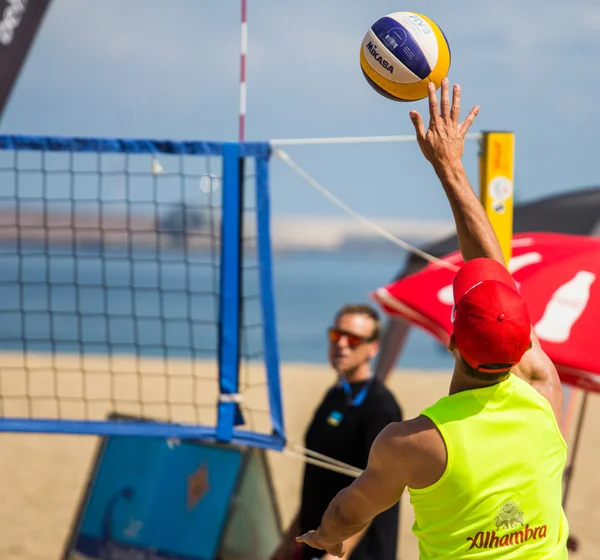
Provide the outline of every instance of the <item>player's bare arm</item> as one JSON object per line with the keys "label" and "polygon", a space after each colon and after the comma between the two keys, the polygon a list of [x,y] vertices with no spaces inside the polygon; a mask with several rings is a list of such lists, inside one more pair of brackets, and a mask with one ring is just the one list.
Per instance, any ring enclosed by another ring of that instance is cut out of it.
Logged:
{"label": "player's bare arm", "polygon": [[532,326],[531,332],[532,340],[532,348],[523,357],[519,364],[512,369],[514,373],[529,383],[550,402],[558,424],[562,425],[563,396],[562,385],[555,366],[548,356],[543,350]]}
{"label": "player's bare arm", "polygon": [[[476,105],[461,124],[460,119],[461,92],[459,84],[454,86],[451,101],[448,80],[444,79],[441,86],[441,93],[439,106],[435,87],[430,83],[428,92],[430,120],[426,131],[420,114],[412,110],[410,116],[415,128],[419,145],[423,154],[432,165],[442,185],[450,203],[456,225],[460,251],[465,261],[480,257],[492,258],[506,265],[501,248],[493,228],[481,204],[469,182],[461,160],[463,152],[465,137],[480,109]],[[561,422],[562,400],[562,388],[556,369],[541,347],[538,339],[532,328],[532,348],[525,355],[513,372],[528,382],[548,399],[554,411],[557,421]]]}
{"label": "player's bare arm", "polygon": [[444,467],[442,457],[442,464],[423,455],[431,453],[435,446],[428,445],[428,440],[434,437],[441,441],[429,419],[421,417],[415,419],[387,425],[373,443],[366,469],[352,484],[340,492],[330,504],[323,517],[320,527],[301,536],[297,540],[305,543],[314,548],[326,550],[331,556],[341,557],[346,553],[344,542],[361,531],[379,514],[393,506],[400,498],[406,486],[419,483],[419,477],[428,476],[423,470],[423,465],[428,465],[432,472],[428,475],[433,478],[439,476]]}

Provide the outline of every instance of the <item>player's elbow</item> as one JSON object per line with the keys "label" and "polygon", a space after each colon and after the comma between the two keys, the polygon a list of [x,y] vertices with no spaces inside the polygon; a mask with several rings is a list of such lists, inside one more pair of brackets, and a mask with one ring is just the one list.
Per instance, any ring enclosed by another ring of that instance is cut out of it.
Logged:
{"label": "player's elbow", "polygon": [[331,512],[336,519],[344,526],[357,532],[366,526],[370,520],[367,514],[368,508],[366,508],[364,499],[358,492],[353,492],[351,486],[340,491],[337,498],[330,504]]}

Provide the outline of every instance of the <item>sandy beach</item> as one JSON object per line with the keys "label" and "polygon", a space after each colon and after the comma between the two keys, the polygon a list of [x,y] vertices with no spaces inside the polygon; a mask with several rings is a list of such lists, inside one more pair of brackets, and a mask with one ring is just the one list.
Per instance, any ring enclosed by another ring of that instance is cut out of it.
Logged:
{"label": "sandy beach", "polygon": [[[116,405],[123,412],[159,417],[175,417],[179,420],[212,422],[216,389],[213,365],[174,361],[119,359],[87,359],[83,365],[77,357],[66,356],[54,361],[43,355],[29,357],[26,365],[21,356],[4,354],[0,376],[4,414],[25,414],[33,401],[18,396],[25,393],[23,366],[27,365],[30,372],[29,392],[41,395],[32,410],[37,415],[54,415],[58,409],[56,401],[42,396],[58,391],[60,395],[71,395],[72,402],[63,397],[61,412],[63,416],[77,417],[84,413],[99,418]],[[0,466],[0,559],[5,560],[56,560],[60,558],[98,440],[89,436],[0,434],[1,461]],[[572,558],[595,560],[600,540],[600,476],[596,475],[595,459],[600,445],[600,432],[594,429],[600,419],[600,399],[591,395],[577,463],[566,509],[573,537],[578,540],[579,550]],[[312,411],[334,378],[326,366],[295,364],[283,364],[281,373],[286,427],[290,441],[301,443]],[[425,372],[397,370],[388,383],[403,407],[406,417],[413,417],[423,408],[446,393],[449,380],[449,372]],[[269,452],[278,502],[284,525],[288,523],[298,506],[302,464],[300,460],[279,453]],[[255,429],[263,430],[266,423],[264,386],[253,384],[263,376],[261,367],[245,369],[241,381],[246,385],[247,405]],[[418,560],[416,541],[410,532],[413,518],[406,493],[402,501],[400,545],[397,557],[403,560]],[[199,409],[192,405],[192,399],[200,399],[207,405]],[[163,404],[168,393],[174,404],[170,408]],[[88,397],[88,407],[82,407],[81,394]],[[137,403],[140,399],[147,403],[142,411]],[[64,379],[56,384],[58,370]]]}

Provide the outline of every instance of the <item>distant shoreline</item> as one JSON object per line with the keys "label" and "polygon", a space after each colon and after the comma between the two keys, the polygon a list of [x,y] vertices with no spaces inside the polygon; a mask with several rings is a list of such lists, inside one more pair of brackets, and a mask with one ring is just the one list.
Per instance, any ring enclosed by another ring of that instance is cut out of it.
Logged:
{"label": "distant shoreline", "polygon": [[[108,211],[101,207],[93,211],[73,211],[22,206],[0,208],[0,243],[14,241],[29,243],[43,243],[81,247],[88,245],[107,247],[130,246],[164,250],[185,243],[189,250],[214,250],[219,247],[220,233],[219,216],[185,229],[180,219],[168,223],[163,216],[114,210]],[[270,218],[271,249],[277,253],[308,251],[325,252],[386,253],[396,253],[403,248],[375,230],[352,218],[328,216],[319,217],[301,216],[278,216]],[[402,218],[396,219],[371,218],[374,225],[406,243],[419,246],[452,235],[455,231],[453,223],[443,221],[431,221]],[[245,250],[255,250],[257,242],[255,216],[247,215],[244,225]]]}

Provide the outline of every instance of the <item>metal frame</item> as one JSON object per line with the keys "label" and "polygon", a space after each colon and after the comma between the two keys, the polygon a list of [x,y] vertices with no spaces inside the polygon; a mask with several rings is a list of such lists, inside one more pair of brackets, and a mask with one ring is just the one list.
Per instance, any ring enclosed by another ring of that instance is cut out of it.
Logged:
{"label": "metal frame", "polygon": [[[9,135],[0,135],[0,150],[84,153],[150,154],[157,158],[160,154],[218,156],[223,157],[223,207],[221,255],[221,281],[219,335],[219,366],[220,400],[218,404],[218,422],[215,428],[211,427],[158,422],[154,423],[40,419],[0,417],[0,432],[67,433],[72,434],[196,438],[282,450],[285,445],[285,436],[279,378],[279,366],[273,294],[269,221],[270,221],[268,171],[271,148],[268,142],[221,142],[138,139],[46,137]],[[272,434],[261,434],[236,428],[241,417],[238,391],[241,331],[242,327],[240,303],[243,259],[241,241],[243,230],[244,158],[255,158],[257,170],[256,190],[263,328],[266,366],[272,429]]]}

